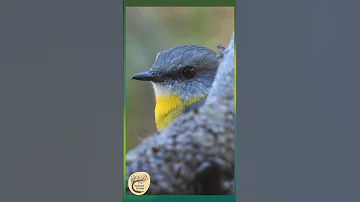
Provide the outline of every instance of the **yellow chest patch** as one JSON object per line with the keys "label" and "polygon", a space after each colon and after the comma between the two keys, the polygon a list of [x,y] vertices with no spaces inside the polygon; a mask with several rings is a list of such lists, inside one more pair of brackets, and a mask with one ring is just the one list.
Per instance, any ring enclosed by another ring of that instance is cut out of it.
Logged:
{"label": "yellow chest patch", "polygon": [[155,120],[158,130],[160,130],[164,128],[180,115],[186,107],[190,106],[196,102],[206,97],[206,95],[198,98],[194,98],[189,100],[183,100],[178,97],[180,96],[172,95],[170,96],[161,96],[156,97],[155,118]]}

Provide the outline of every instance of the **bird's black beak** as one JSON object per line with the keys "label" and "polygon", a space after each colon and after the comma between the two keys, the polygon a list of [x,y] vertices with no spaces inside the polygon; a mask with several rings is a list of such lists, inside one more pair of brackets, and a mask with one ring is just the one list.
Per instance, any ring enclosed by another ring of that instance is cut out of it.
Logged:
{"label": "bird's black beak", "polygon": [[142,72],[134,75],[130,78],[132,79],[144,81],[156,81],[158,80],[158,76],[153,72],[148,71],[146,72]]}

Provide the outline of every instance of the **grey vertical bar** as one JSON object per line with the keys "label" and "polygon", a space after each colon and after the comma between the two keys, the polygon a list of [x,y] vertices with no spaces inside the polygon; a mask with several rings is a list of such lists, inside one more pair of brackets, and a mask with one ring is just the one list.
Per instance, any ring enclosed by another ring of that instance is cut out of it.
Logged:
{"label": "grey vertical bar", "polygon": [[122,201],[123,169],[122,162],[123,102],[123,18],[122,1],[68,0],[57,1],[39,0],[30,1],[2,0],[0,4],[0,202],[25,201],[47,202],[66,201]]}
{"label": "grey vertical bar", "polygon": [[237,18],[237,109],[238,116],[237,131],[237,200],[246,202],[265,201],[283,202],[324,201],[359,201],[360,164],[359,160],[359,116],[360,112],[359,77],[360,73],[359,54],[360,41],[359,12],[359,1],[299,1],[277,0],[272,1],[258,0],[238,1]]}

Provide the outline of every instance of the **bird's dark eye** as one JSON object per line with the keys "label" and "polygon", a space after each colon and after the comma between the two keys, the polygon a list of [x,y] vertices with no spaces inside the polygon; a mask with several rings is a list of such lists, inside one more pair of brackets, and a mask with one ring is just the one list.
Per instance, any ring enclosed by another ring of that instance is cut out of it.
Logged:
{"label": "bird's dark eye", "polygon": [[184,77],[189,79],[194,77],[196,73],[195,70],[195,68],[190,66],[188,66],[184,68],[182,73]]}

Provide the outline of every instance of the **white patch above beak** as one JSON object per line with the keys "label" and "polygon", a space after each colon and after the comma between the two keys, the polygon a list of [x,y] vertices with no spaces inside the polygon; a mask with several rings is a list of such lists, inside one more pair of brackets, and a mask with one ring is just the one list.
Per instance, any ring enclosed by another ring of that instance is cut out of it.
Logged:
{"label": "white patch above beak", "polygon": [[157,53],[155,60],[157,60],[159,56],[162,51],[161,51]]}

